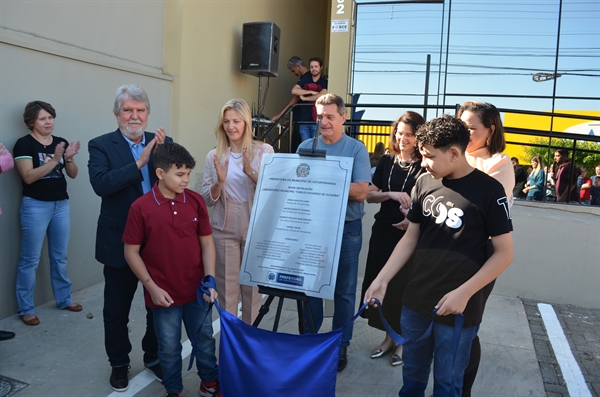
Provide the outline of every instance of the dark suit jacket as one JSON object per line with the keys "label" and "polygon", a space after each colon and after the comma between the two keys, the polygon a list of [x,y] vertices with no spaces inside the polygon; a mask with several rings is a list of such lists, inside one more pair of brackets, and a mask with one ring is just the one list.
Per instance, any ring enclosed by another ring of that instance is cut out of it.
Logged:
{"label": "dark suit jacket", "polygon": [[[143,178],[141,172],[137,167],[129,146],[118,129],[116,131],[102,135],[90,141],[88,145],[89,157],[88,168],[90,181],[95,193],[102,198],[101,208],[97,226],[95,258],[106,266],[120,268],[128,266],[124,256],[124,245],[122,238],[129,210],[132,203],[143,194],[141,183]],[[148,166],[152,187],[157,180],[154,168],[153,156],[151,156]],[[154,137],[154,133],[145,132],[145,142],[149,143]],[[173,141],[168,136],[165,141]]]}

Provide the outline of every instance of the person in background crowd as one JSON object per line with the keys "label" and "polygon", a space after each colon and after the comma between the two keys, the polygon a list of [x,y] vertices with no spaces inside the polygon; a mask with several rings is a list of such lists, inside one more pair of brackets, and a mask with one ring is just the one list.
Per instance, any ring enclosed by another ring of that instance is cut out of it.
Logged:
{"label": "person in background crowd", "polygon": [[534,200],[537,201],[543,201],[543,197],[545,188],[545,175],[543,169],[543,162],[540,156],[534,156],[531,160],[531,165],[533,170],[529,176],[529,179],[526,185],[523,189],[523,192],[526,193],[526,199],[530,201]]}
{"label": "person in background crowd", "polygon": [[525,168],[520,165],[518,158],[512,156],[511,161],[513,166],[515,178],[515,186],[513,190],[513,195],[515,199],[520,198],[525,198],[526,195],[523,190],[528,179],[528,173]]}
{"label": "person in background crowd", "polygon": [[590,204],[594,206],[600,206],[600,165],[598,165],[595,169],[596,175],[591,178],[590,199]]}
{"label": "person in background crowd", "polygon": [[591,205],[591,189],[592,183],[591,179],[587,175],[588,171],[586,167],[581,167],[581,174],[578,178],[578,186],[580,193],[580,200],[582,205]]}
{"label": "person in background crowd", "polygon": [[546,182],[546,197],[547,201],[554,202],[556,201],[556,196],[555,183],[553,179],[550,174],[551,173],[553,168],[552,167],[547,165],[545,168]]}
{"label": "person in background crowd", "polygon": [[556,165],[550,173],[556,185],[557,202],[564,202],[579,203],[580,199],[577,187],[577,178],[581,173],[580,169],[569,160],[569,153],[567,149],[562,148],[555,151],[554,158]]}
{"label": "person in background crowd", "polygon": [[369,157],[371,166],[371,174],[373,175],[379,162],[380,158],[384,155],[385,151],[385,146],[382,142],[378,142],[375,147],[373,153],[371,153]]}

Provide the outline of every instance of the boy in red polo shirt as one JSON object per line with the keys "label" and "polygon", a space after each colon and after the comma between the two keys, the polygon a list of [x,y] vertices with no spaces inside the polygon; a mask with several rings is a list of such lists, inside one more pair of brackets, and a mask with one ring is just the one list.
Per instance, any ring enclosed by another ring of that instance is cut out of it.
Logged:
{"label": "boy in red polo shirt", "polygon": [[[210,312],[207,321],[203,321],[210,309],[209,304],[201,305],[196,301],[196,290],[205,276],[213,277],[215,270],[215,249],[207,209],[202,196],[187,188],[195,161],[185,148],[175,143],[166,143],[157,147],[154,159],[158,181],[151,190],[133,203],[130,209],[123,238],[125,245],[125,257],[132,270],[144,286],[145,303],[153,312],[155,330],[159,345],[159,356],[164,375],[162,383],[167,391],[167,397],[179,397],[183,388],[182,376],[181,337],[181,327],[182,319],[194,350],[196,364],[201,383],[199,393],[201,397],[220,396],[213,332]],[[213,302],[218,294],[213,288],[210,295],[203,295],[206,302]]]}

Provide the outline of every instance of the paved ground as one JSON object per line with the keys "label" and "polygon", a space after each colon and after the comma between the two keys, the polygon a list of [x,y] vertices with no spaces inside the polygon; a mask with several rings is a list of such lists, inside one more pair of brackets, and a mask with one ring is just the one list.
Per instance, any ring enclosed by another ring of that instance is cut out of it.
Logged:
{"label": "paved ground", "polygon": [[[553,306],[566,337],[574,357],[582,373],[588,388],[593,396],[600,396],[600,310],[568,305],[553,304]],[[549,397],[566,397],[570,396],[564,377],[549,339],[545,325],[541,317],[537,301],[529,300],[523,300],[529,323],[536,353],[539,363],[545,389]]]}
{"label": "paved ground", "polygon": [[[6,390],[11,384],[9,379],[1,383],[0,396],[33,397],[45,396],[122,397],[164,396],[163,387],[143,370],[140,345],[144,319],[143,297],[138,293],[132,309],[130,326],[133,349],[131,356],[130,389],[127,393],[113,393],[108,383],[110,369],[104,351],[101,307],[103,283],[75,292],[74,299],[84,305],[84,311],[80,313],[58,311],[51,302],[40,306],[37,311],[42,323],[36,327],[27,327],[15,316],[0,320],[0,328],[17,332],[16,339],[0,342],[0,375],[23,383],[13,383],[19,390]],[[482,361],[473,396],[495,397],[546,396],[567,396],[556,362],[552,362],[553,355],[544,337],[544,329],[533,302],[493,295],[489,300],[480,334],[482,345]],[[336,393],[339,397],[394,396],[402,385],[401,367],[391,368],[388,356],[377,360],[369,359],[369,352],[383,338],[383,333],[369,327],[364,319],[358,319],[355,325],[348,366],[337,378]],[[597,395],[600,375],[598,333],[600,332],[598,311],[555,305],[561,321],[574,344],[574,350],[592,390],[591,395]],[[286,301],[279,331],[295,333],[297,318],[295,302]],[[197,396],[198,379],[193,371],[184,371],[184,397]],[[275,310],[271,310],[260,327],[270,329]],[[218,330],[218,320],[215,314],[214,328]],[[330,322],[326,320],[324,331]]]}

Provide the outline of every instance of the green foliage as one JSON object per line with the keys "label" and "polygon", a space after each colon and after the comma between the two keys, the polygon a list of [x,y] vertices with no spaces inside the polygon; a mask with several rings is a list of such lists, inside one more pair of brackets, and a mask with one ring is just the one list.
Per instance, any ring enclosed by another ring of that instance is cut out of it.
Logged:
{"label": "green foliage", "polygon": [[[557,147],[568,148],[570,159],[572,155],[573,140],[569,139],[552,139],[552,149],[548,153],[548,142],[549,138],[536,138],[533,143],[543,145],[546,147],[537,147],[529,146],[523,147],[529,158],[538,155],[543,159],[545,165],[550,164],[554,161],[554,153]],[[578,141],[576,147],[575,161],[577,166],[581,167],[585,167],[589,170],[594,170],[597,165],[600,165],[600,143],[585,141]]]}

